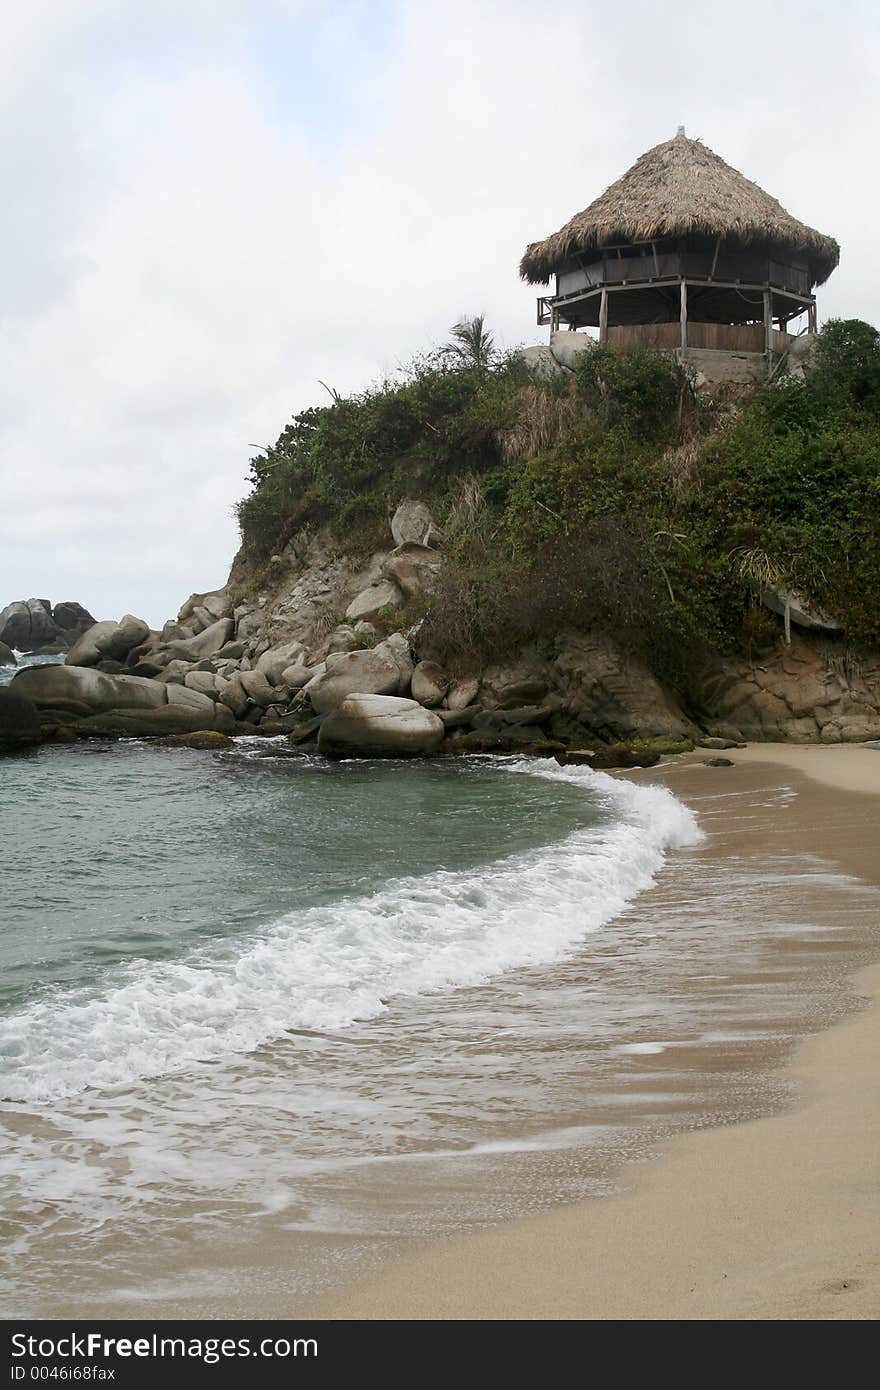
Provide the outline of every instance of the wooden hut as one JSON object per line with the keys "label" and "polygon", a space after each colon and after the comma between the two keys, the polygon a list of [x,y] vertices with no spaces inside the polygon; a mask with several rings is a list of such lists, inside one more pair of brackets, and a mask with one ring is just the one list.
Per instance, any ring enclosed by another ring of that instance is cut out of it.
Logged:
{"label": "wooden hut", "polygon": [[538,322],[554,329],[598,327],[601,341],[664,348],[704,349],[770,355],[788,349],[793,328],[816,330],[815,286],[824,283],[839,261],[838,242],[793,218],[778,202],[680,127],[674,138],[649,150],[610,188],[556,233],[528,246],[519,270],[528,283],[546,285],[555,277],[554,293],[538,298]]}

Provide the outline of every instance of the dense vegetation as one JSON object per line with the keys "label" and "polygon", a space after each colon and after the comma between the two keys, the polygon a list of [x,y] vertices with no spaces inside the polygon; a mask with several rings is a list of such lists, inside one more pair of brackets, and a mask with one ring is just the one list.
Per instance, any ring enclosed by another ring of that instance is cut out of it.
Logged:
{"label": "dense vegetation", "polygon": [[416,361],[398,380],[296,415],[273,449],[251,461],[252,493],[238,506],[245,551],[259,565],[305,524],[331,524],[342,545],[361,553],[387,544],[389,516],[403,494],[428,498],[445,533],[446,561],[438,589],[421,604],[427,640],[450,661],[495,655],[564,626],[607,630],[644,655],[658,672],[681,684],[703,651],[747,648],[778,639],[779,624],[755,601],[762,583],[792,586],[839,617],[852,644],[880,641],[880,334],[864,322],[831,321],[819,337],[816,365],[805,381],[789,380],[749,393],[733,389],[702,402],[672,358],[636,349],[623,352],[598,347],[580,357],[576,374],[561,381],[537,382],[517,357],[495,355],[481,322],[472,342],[461,332],[453,348]]}

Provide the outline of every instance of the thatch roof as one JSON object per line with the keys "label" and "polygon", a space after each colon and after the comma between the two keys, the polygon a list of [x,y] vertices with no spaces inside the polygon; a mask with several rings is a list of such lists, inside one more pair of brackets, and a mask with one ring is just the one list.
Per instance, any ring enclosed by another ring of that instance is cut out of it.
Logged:
{"label": "thatch roof", "polygon": [[530,283],[543,284],[576,254],[601,245],[699,233],[722,237],[745,244],[759,240],[806,255],[814,284],[824,283],[839,261],[838,242],[794,219],[777,201],[729,165],[699,140],[688,139],[681,128],[675,138],[653,147],[586,209],[572,218],[562,229],[540,242],[529,244],[520,266],[521,276]]}

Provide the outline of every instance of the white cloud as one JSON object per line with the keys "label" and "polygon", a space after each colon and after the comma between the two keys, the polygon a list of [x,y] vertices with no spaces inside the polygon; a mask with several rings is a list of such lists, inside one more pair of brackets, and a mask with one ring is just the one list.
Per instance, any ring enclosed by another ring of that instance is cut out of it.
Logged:
{"label": "white cloud", "polygon": [[230,507],[244,490],[250,444],[273,441],[292,412],[322,398],[319,377],[344,390],[359,388],[446,331],[462,312],[484,311],[503,340],[536,340],[534,292],[519,284],[516,269],[524,244],[551,231],[680,122],[781,199],[792,212],[842,240],[842,264],[821,296],[822,311],[880,319],[877,291],[870,283],[869,235],[876,188],[873,136],[878,47],[876,23],[863,6],[742,4],[733,15],[698,5],[609,7],[553,0],[540,11],[520,2],[324,6],[226,0],[187,6],[126,3],[52,4],[16,9],[0,63],[4,116],[0,160],[10,212],[0,236],[0,601],[37,594],[82,600],[102,617],[129,609],[161,622],[191,589],[222,583],[237,542]]}

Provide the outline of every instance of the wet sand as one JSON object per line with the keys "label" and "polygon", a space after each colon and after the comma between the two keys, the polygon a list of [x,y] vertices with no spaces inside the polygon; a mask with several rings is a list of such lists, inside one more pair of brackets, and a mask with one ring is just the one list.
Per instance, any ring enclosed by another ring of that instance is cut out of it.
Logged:
{"label": "wet sand", "polygon": [[[672,1138],[658,1160],[627,1169],[621,1192],[431,1246],[307,1310],[320,1317],[364,1319],[874,1319],[880,1309],[880,966],[860,970],[852,984],[849,1017],[801,1042],[786,1064],[784,1079],[795,1097],[778,1114]],[[756,745],[729,753],[735,768],[707,769],[702,751],[647,773],[688,800],[710,786],[745,789],[772,770],[789,776],[799,795],[790,815],[766,831],[780,846],[814,852],[867,883],[880,882],[880,751],[856,747],[824,748]],[[876,954],[880,934],[862,944],[861,960]]]}

